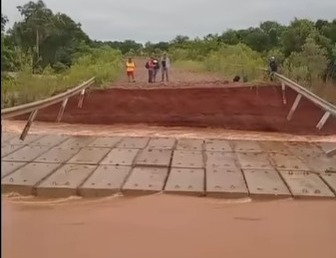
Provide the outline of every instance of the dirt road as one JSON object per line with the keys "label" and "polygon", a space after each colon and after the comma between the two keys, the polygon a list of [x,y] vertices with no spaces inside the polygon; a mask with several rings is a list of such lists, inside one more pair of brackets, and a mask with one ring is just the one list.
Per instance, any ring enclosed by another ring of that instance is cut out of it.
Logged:
{"label": "dirt road", "polygon": [[[146,71],[144,67],[145,60],[138,60],[137,83],[128,83],[125,75],[107,90],[93,90],[86,95],[82,109],[77,108],[78,96],[70,99],[65,111],[62,122],[74,124],[99,124],[104,125],[127,124],[143,124],[168,127],[175,126],[187,126],[191,127],[216,128],[235,130],[286,133],[301,135],[309,134],[314,135],[336,135],[336,118],[330,118],[320,132],[315,126],[323,115],[323,111],[305,99],[301,101],[292,121],[287,121],[286,117],[296,96],[295,92],[288,88],[286,92],[288,101],[285,106],[282,102],[282,96],[279,88],[273,85],[269,86],[227,82],[217,75],[206,73],[195,73],[182,69],[172,68],[171,75],[171,82],[147,84]],[[37,121],[55,122],[60,106],[59,104],[38,112]],[[26,119],[27,115],[20,118]]]}
{"label": "dirt road", "polygon": [[[101,124],[105,125],[124,124],[140,124],[169,126],[209,127],[236,130],[289,133],[294,134],[331,135],[336,134],[336,118],[330,118],[320,132],[315,127],[324,112],[303,98],[291,122],[286,120],[287,115],[296,95],[292,90],[287,90],[288,105],[283,105],[279,88],[271,87],[260,87],[257,94],[255,89],[245,88],[215,88],[209,89],[205,88],[191,89],[114,89],[94,91],[87,96],[82,109],[77,108],[77,97],[70,99],[66,108],[62,121],[66,123],[79,124]],[[56,105],[40,111],[37,117],[37,121],[54,122],[61,105]],[[27,119],[27,115],[21,118]]]}

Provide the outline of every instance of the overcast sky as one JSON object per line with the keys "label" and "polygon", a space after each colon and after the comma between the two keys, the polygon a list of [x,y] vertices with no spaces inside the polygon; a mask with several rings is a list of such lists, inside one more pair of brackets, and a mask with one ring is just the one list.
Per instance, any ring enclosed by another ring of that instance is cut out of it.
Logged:
{"label": "overcast sky", "polygon": [[[302,18],[307,18],[315,20],[320,18],[332,20],[336,18],[336,0],[166,0],[162,1],[157,0],[44,0],[48,8],[55,12],[65,13],[77,22],[81,22],[83,30],[93,39],[102,40],[118,40],[133,39],[140,42],[150,41],[154,42],[171,40],[177,35],[187,35],[191,37],[204,36],[210,33],[220,33],[229,28],[237,29],[258,26],[260,22],[267,20],[274,20],[286,24],[295,17]],[[8,16],[11,25],[15,21],[20,20],[20,16],[15,6],[26,4],[29,0],[2,0],[2,13]]]}

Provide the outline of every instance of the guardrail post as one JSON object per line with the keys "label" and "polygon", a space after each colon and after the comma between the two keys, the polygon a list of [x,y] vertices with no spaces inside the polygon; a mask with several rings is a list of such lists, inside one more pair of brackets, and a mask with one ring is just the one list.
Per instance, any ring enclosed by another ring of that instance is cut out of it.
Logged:
{"label": "guardrail post", "polygon": [[282,81],[281,85],[282,89],[282,98],[284,106],[286,103],[287,105],[286,91],[285,93],[286,87],[286,86]]}
{"label": "guardrail post", "polygon": [[25,128],[24,128],[20,137],[21,138],[19,139],[23,141],[26,137],[31,126],[37,114],[38,110],[34,110],[33,113],[32,111],[26,125],[25,124]]}
{"label": "guardrail post", "polygon": [[329,118],[330,114],[329,112],[325,112],[323,116],[316,126],[317,129],[321,130],[328,118]]}
{"label": "guardrail post", "polygon": [[331,150],[326,153],[327,155],[327,157],[331,157],[336,156],[336,148],[335,148]]}
{"label": "guardrail post", "polygon": [[83,103],[85,94],[85,89],[83,89],[80,94],[78,105],[78,108],[82,108]]}
{"label": "guardrail post", "polygon": [[60,122],[64,113],[64,111],[68,101],[68,98],[64,99],[61,106],[57,117],[56,122]]}
{"label": "guardrail post", "polygon": [[290,121],[296,109],[297,108],[300,101],[302,97],[302,95],[300,94],[298,94],[293,104],[287,117],[287,120]]}

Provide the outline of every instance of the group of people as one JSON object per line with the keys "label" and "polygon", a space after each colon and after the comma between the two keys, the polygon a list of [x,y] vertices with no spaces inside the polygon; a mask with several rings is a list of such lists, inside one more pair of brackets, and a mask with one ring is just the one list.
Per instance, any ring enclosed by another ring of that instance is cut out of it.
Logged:
{"label": "group of people", "polygon": [[[166,54],[164,54],[161,58],[160,60],[154,57],[150,57],[148,61],[146,62],[145,67],[148,71],[148,83],[155,83],[156,81],[157,75],[160,70],[161,70],[161,82],[167,81],[168,82],[169,81],[169,77],[170,61]],[[130,82],[135,82],[135,70],[136,66],[134,61],[130,57],[126,63],[126,70],[129,83]],[[269,71],[271,79],[272,80],[274,79],[273,74],[277,72],[278,68],[278,66],[275,57],[271,57],[269,61]],[[233,81],[236,82],[240,80],[240,75],[239,77],[238,75],[234,77]]]}
{"label": "group of people", "polygon": [[[157,75],[161,69],[161,82],[167,81],[168,82],[169,81],[169,77],[170,61],[167,55],[165,54],[159,59],[158,59],[154,57],[150,57],[148,61],[146,62],[145,67],[148,71],[148,82],[151,83],[155,83],[156,81]],[[135,82],[135,72],[136,64],[130,57],[126,63],[126,71],[129,83],[130,82]]]}

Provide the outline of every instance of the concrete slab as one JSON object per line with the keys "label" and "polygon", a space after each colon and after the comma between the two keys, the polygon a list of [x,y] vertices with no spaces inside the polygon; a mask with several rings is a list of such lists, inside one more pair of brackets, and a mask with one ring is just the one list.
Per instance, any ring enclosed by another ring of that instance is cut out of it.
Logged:
{"label": "concrete slab", "polygon": [[45,135],[39,134],[28,134],[25,139],[24,141],[20,140],[20,135],[16,135],[19,137],[15,137],[8,141],[8,144],[13,145],[26,145],[30,144],[35,141],[43,137]]}
{"label": "concrete slab", "polygon": [[176,149],[178,150],[195,151],[202,151],[203,149],[203,145],[204,141],[200,139],[192,139],[184,138],[182,139],[178,139]]}
{"label": "concrete slab", "polygon": [[159,166],[168,167],[170,164],[171,159],[172,155],[172,150],[164,149],[146,149],[141,151],[136,159],[135,164],[141,166]]}
{"label": "concrete slab", "polygon": [[39,156],[43,153],[49,150],[49,147],[45,146],[23,146],[25,147],[21,148],[13,153],[8,155],[3,158],[1,158],[5,161],[16,161],[29,162],[33,160]]}
{"label": "concrete slab", "polygon": [[248,191],[245,182],[244,178],[240,169],[234,168],[206,168],[206,194],[208,197],[223,198],[242,198],[248,196]]}
{"label": "concrete slab", "polygon": [[126,179],[128,175],[131,170],[131,167],[123,166],[112,166],[100,165],[94,172],[85,182],[78,190],[80,195],[84,197],[100,197],[109,196],[119,192]]}
{"label": "concrete slab", "polygon": [[200,151],[187,151],[175,150],[173,156],[172,167],[181,168],[203,168],[204,166],[203,157],[203,153]]}
{"label": "concrete slab", "polygon": [[262,147],[262,149],[266,152],[282,153],[286,154],[290,154],[288,150],[288,148],[284,143],[277,141],[265,141],[263,142],[259,142]]}
{"label": "concrete slab", "polygon": [[281,170],[308,170],[308,168],[306,164],[301,160],[293,155],[289,154],[277,153],[270,153],[269,156],[272,163],[275,167]]}
{"label": "concrete slab", "polygon": [[124,137],[117,145],[118,148],[122,148],[137,149],[142,149],[146,147],[149,141],[149,138],[145,137]]}
{"label": "concrete slab", "polygon": [[94,165],[99,163],[110,151],[110,149],[108,148],[103,148],[89,147],[85,147],[87,148],[82,148],[75,156],[68,161],[68,163],[77,164],[90,164]]}
{"label": "concrete slab", "polygon": [[38,196],[49,197],[67,197],[77,195],[77,189],[90,175],[97,167],[92,165],[84,165],[66,164],[56,170],[53,174],[43,181],[36,187],[36,191]]}
{"label": "concrete slab", "polygon": [[314,198],[318,197],[331,198],[336,197],[331,191],[328,186],[324,183],[318,175],[314,173],[310,173],[306,171],[280,171],[281,174],[291,191],[294,197],[299,198]]}
{"label": "concrete slab", "polygon": [[19,134],[6,132],[2,132],[1,139],[1,144],[7,143],[11,140],[15,138],[19,138],[20,136]]}
{"label": "concrete slab", "polygon": [[233,140],[235,141],[231,141],[231,143],[233,146],[234,151],[239,152],[262,152],[264,151],[259,143],[255,141],[249,141]]}
{"label": "concrete slab", "polygon": [[324,181],[329,187],[329,189],[330,187],[335,195],[336,193],[336,174],[334,173],[329,173],[325,174],[321,175],[321,176]]}
{"label": "concrete slab", "polygon": [[291,153],[300,158],[303,157],[307,158],[318,157],[324,155],[323,151],[316,146],[312,144],[304,142],[287,142],[286,145],[289,153]]}
{"label": "concrete slab", "polygon": [[81,148],[85,147],[95,140],[97,138],[90,136],[70,136],[67,140],[60,144],[59,147],[66,148],[72,147],[75,148]]}
{"label": "concrete slab", "polygon": [[230,144],[230,141],[224,140],[208,139],[210,140],[205,140],[205,149],[206,151],[219,152],[217,151],[226,152],[232,152],[233,150]]}
{"label": "concrete slab", "polygon": [[5,144],[1,146],[1,157],[4,157],[24,147],[24,145],[11,145]]}
{"label": "concrete slab", "polygon": [[336,142],[320,142],[315,144],[319,147],[317,148],[320,148],[324,153],[328,153],[327,152],[336,148]]}
{"label": "concrete slab", "polygon": [[327,171],[336,172],[336,158],[332,157],[322,156],[318,157],[314,157],[306,158],[305,160],[308,167],[310,168],[309,171],[313,171],[317,172],[322,171]]}
{"label": "concrete slab", "polygon": [[22,195],[30,195],[34,194],[34,186],[49,175],[56,170],[59,165],[60,164],[31,163],[30,163],[20,168],[13,173],[2,179],[2,192],[6,193],[13,192],[18,193]]}
{"label": "concrete slab", "polygon": [[44,136],[29,144],[31,146],[39,145],[40,146],[46,146],[53,147],[60,144],[65,141],[68,137],[69,136],[61,135],[44,135]]}
{"label": "concrete slab", "polygon": [[176,140],[173,138],[151,138],[148,144],[148,149],[173,149],[175,146]]}
{"label": "concrete slab", "polygon": [[336,154],[336,142],[320,142],[322,143],[318,143],[317,145],[326,155],[330,157],[334,157]]}
{"label": "concrete slab", "polygon": [[246,181],[251,197],[262,198],[268,197],[275,198],[285,198],[292,197],[287,187],[277,171],[274,169],[265,169],[261,170],[247,169],[243,170],[245,177]]}
{"label": "concrete slab", "polygon": [[19,168],[27,164],[28,163],[22,162],[12,162],[2,161],[1,164],[1,178],[2,178],[10,174]]}
{"label": "concrete slab", "polygon": [[133,165],[135,158],[139,150],[137,149],[125,149],[115,148],[117,149],[112,149],[107,155],[100,163],[104,165],[112,165],[129,166]]}
{"label": "concrete slab", "polygon": [[112,148],[116,146],[122,139],[122,137],[97,137],[94,141],[89,144],[88,147],[101,147]]}
{"label": "concrete slab", "polygon": [[164,191],[167,193],[180,194],[184,195],[188,195],[205,196],[204,188],[205,188],[204,182],[205,180],[204,169],[194,169],[176,168],[172,168],[165,187]]}
{"label": "concrete slab", "polygon": [[53,163],[64,163],[66,162],[81,150],[77,146],[76,148],[72,147],[66,147],[68,148],[62,147],[57,146],[53,148],[44,153],[40,156],[34,160],[34,162]]}
{"label": "concrete slab", "polygon": [[237,158],[235,153],[231,152],[220,152],[216,151],[214,152],[210,151],[206,151],[205,153],[206,161],[206,167],[209,168],[220,168],[218,167],[225,168],[239,168],[239,166],[237,162]]}
{"label": "concrete slab", "polygon": [[149,194],[162,191],[168,174],[168,168],[164,168],[142,167],[135,167],[132,171],[125,184],[122,188],[122,192],[125,194]]}
{"label": "concrete slab", "polygon": [[238,160],[242,169],[272,169],[273,167],[271,164],[267,154],[266,153],[246,152],[238,152],[237,155]]}

